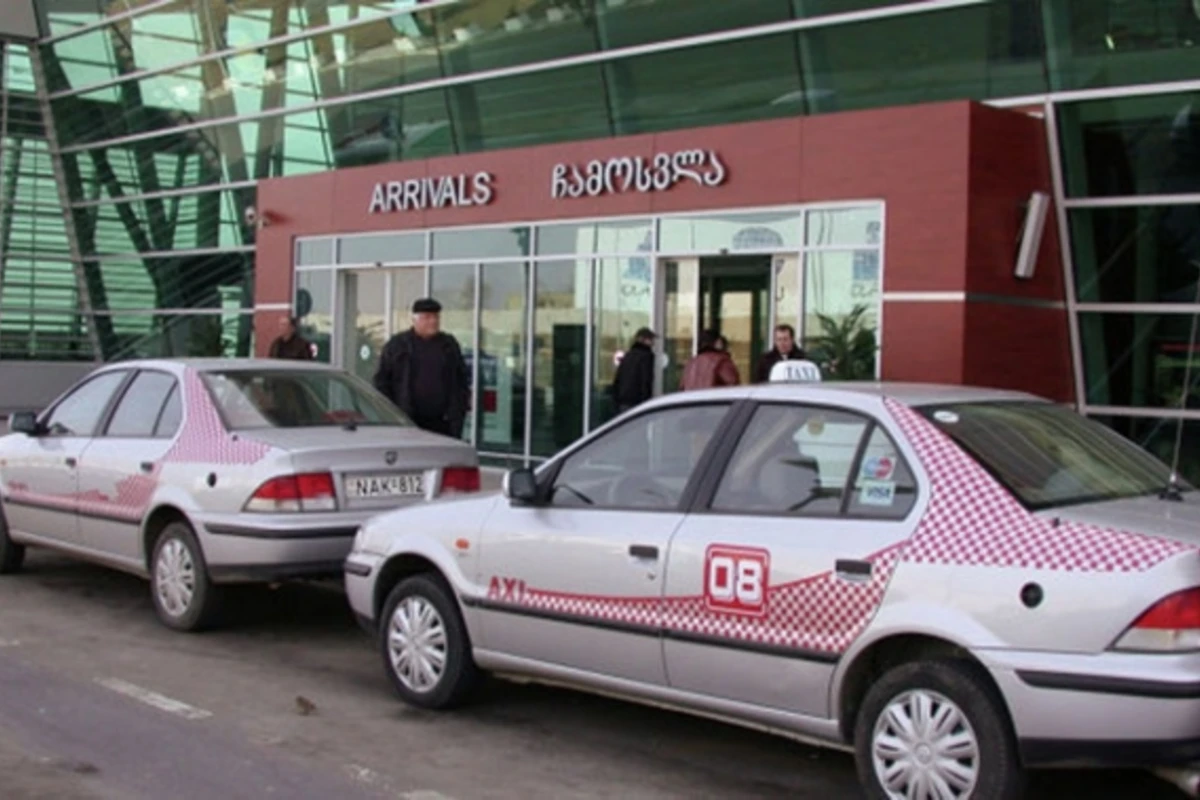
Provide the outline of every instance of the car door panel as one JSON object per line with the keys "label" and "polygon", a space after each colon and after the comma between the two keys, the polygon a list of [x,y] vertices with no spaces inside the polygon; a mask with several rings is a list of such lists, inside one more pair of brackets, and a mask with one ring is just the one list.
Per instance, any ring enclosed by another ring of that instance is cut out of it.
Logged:
{"label": "car door panel", "polygon": [[486,525],[480,563],[480,584],[488,586],[488,596],[481,605],[479,646],[501,653],[655,685],[666,684],[661,640],[663,576],[670,540],[684,520],[683,506],[688,487],[732,404],[708,403],[648,411],[589,441],[543,473],[547,504],[528,506],[506,502],[496,509]]}
{"label": "car door panel", "polygon": [[[864,630],[881,602],[899,548],[915,530],[915,515],[908,513],[915,487],[910,473],[900,476],[901,460],[885,434],[878,435],[870,419],[826,409],[796,409],[794,421],[774,406],[759,406],[708,503],[684,521],[672,542],[665,588],[667,617],[672,621],[664,646],[671,687],[812,716],[829,715],[829,687],[838,659]],[[879,486],[893,479],[892,497],[905,506],[895,508],[898,519],[843,516],[843,508],[879,501]],[[881,478],[862,478],[869,465]],[[885,475],[880,466],[886,456],[889,466]]]}

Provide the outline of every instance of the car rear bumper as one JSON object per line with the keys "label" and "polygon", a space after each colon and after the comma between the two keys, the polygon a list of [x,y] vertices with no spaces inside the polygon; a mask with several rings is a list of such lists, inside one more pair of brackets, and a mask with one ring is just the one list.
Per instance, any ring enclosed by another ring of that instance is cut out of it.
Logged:
{"label": "car rear bumper", "polygon": [[977,652],[997,683],[1009,709],[1025,763],[1031,766],[1125,766],[1148,767],[1186,765],[1200,761],[1200,654],[1074,654],[1009,651]]}
{"label": "car rear bumper", "polygon": [[213,579],[218,582],[254,582],[306,577],[340,577],[344,560],[351,549],[358,527],[372,515],[340,513],[299,518],[280,515],[222,517],[199,520],[203,547]]}

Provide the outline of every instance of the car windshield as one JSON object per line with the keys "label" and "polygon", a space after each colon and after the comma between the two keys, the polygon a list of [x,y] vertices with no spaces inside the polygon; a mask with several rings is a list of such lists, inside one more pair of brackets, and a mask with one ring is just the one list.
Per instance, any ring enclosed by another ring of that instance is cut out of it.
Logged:
{"label": "car windshield", "polygon": [[346,374],[330,371],[272,369],[268,370],[232,370],[204,373],[203,377],[230,430],[335,426],[408,426],[412,424],[400,411],[361,380]]}
{"label": "car windshield", "polygon": [[[931,406],[920,409],[924,416],[961,446],[1031,510],[1155,494],[1167,488],[1171,473],[1167,466],[1114,431],[1067,408],[1049,403],[1020,402],[1016,403],[980,403]],[[1190,487],[1180,484],[1180,491],[1191,491]]]}

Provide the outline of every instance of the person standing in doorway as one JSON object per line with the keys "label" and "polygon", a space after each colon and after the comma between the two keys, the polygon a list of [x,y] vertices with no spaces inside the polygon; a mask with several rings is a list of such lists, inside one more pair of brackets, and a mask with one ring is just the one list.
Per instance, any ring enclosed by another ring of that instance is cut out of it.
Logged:
{"label": "person standing in doorway", "polygon": [[772,368],[781,361],[792,360],[803,360],[807,358],[805,351],[797,346],[795,329],[791,325],[781,324],[774,329],[774,347],[762,355],[758,361],[755,376],[755,383],[764,383],[768,381]]}
{"label": "person standing in doorway", "polygon": [[313,360],[312,344],[299,334],[298,318],[289,316],[280,321],[281,334],[270,344],[269,357],[275,359],[300,360]]}
{"label": "person standing in doorway", "polygon": [[622,357],[616,371],[611,391],[618,413],[622,413],[648,400],[653,396],[655,357],[653,346],[657,336],[651,329],[643,327],[638,330],[629,349]]}
{"label": "person standing in doorway", "polygon": [[685,367],[681,382],[682,391],[727,386],[734,386],[740,384],[740,377],[737,367],[728,351],[728,344],[724,337],[711,330],[705,330],[700,337],[697,355],[692,358]]}
{"label": "person standing in doorway", "polygon": [[440,326],[441,305],[434,299],[425,297],[412,305],[412,327],[392,337],[383,348],[374,382],[375,387],[388,398],[419,427],[428,431],[461,439],[469,406],[470,376],[459,343],[452,335],[442,332]]}

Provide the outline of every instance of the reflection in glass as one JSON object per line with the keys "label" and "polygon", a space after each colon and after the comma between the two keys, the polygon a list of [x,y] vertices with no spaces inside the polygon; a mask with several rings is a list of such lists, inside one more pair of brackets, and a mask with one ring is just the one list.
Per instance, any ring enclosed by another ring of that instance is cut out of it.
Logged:
{"label": "reflection in glass", "polygon": [[[789,324],[799,333],[803,328],[800,322],[800,299],[799,258],[793,255],[781,255],[773,258],[775,305],[775,325]],[[801,336],[797,333],[797,340]]]}
{"label": "reflection in glass", "polygon": [[1083,209],[1069,211],[1078,298],[1081,302],[1199,303],[1197,281],[1200,276],[1200,204]]}
{"label": "reflection in glass", "polygon": [[877,377],[878,334],[881,286],[878,249],[810,253],[805,256],[804,275],[805,287],[803,345],[828,379],[849,380],[869,380]]}
{"label": "reflection in glass", "polygon": [[525,452],[525,384],[527,356],[526,334],[529,266],[526,262],[490,263],[482,266],[479,357],[479,402],[477,407],[479,432],[479,451],[523,456]]}
{"label": "reflection in glass", "polygon": [[413,303],[426,296],[425,277],[425,269],[421,267],[408,267],[388,271],[391,275],[392,307],[392,321],[391,334],[399,333],[411,327]]}
{"label": "reflection in glass", "polygon": [[332,270],[306,270],[296,272],[296,284],[297,288],[294,312],[299,318],[300,334],[317,348],[316,360],[328,363],[332,362],[333,312],[333,282],[335,277]]}
{"label": "reflection in glass", "polygon": [[303,239],[296,242],[296,266],[318,266],[329,265],[333,263],[333,248],[334,240],[330,238],[321,239]]}
{"label": "reflection in glass", "polygon": [[342,317],[344,328],[342,351],[342,367],[369,381],[373,379],[382,349],[388,337],[386,314],[387,289],[386,282],[387,272],[381,271],[345,272],[344,313]]}
{"label": "reflection in glass", "polygon": [[877,246],[881,244],[882,223],[881,218],[881,207],[877,206],[812,209],[806,212],[805,235],[805,244],[810,247],[847,245],[854,246],[868,245]]}
{"label": "reflection in glass", "polygon": [[608,222],[551,224],[539,226],[537,230],[537,255],[612,254],[635,253],[641,251],[648,252],[653,249],[652,221],[643,219],[633,219]]}
{"label": "reflection in glass", "polygon": [[681,253],[696,252],[709,254],[744,251],[778,251],[799,249],[800,235],[800,212],[766,212],[745,214],[728,214],[664,218],[660,223],[660,251],[664,253]]}
{"label": "reflection in glass", "polygon": [[596,266],[594,305],[593,379],[591,413],[591,427],[595,428],[615,416],[616,409],[610,392],[619,358],[630,347],[638,328],[649,327],[652,319],[652,292],[653,270],[652,259],[646,258],[597,259]]}
{"label": "reflection in glass", "polygon": [[437,231],[433,233],[433,259],[437,261],[449,260],[484,259],[492,259],[528,256],[530,247],[530,229],[525,226],[510,227],[468,228]]}
{"label": "reflection in glass", "polygon": [[[430,294],[442,304],[441,322],[443,331],[454,336],[457,340],[470,367],[476,350],[475,337],[475,266],[471,264],[440,264],[430,268]],[[475,414],[468,414],[464,427],[463,437],[465,441],[474,442]],[[472,408],[479,406],[479,399],[472,394]]]}
{"label": "reflection in glass", "polygon": [[583,417],[586,370],[585,364],[588,287],[591,262],[587,260],[540,261],[536,267],[536,303],[534,320],[533,367],[533,422],[531,436],[531,453],[536,456],[549,456],[569,445],[583,434]]}
{"label": "reflection in glass", "polygon": [[[1188,408],[1200,409],[1200,349],[1191,340],[1193,314],[1139,314],[1090,312],[1079,314],[1087,402],[1094,405],[1167,407],[1178,408],[1185,402]],[[1191,385],[1184,398],[1184,376],[1190,360],[1192,364]]]}
{"label": "reflection in glass", "polygon": [[663,350],[666,360],[663,383],[663,393],[679,391],[684,368],[695,352],[698,335],[695,327],[698,308],[699,258],[682,258],[663,261],[665,290],[664,303],[664,329],[661,333]]}
{"label": "reflection in glass", "polygon": [[607,50],[678,38],[785,21],[791,18],[790,0],[739,0],[735,3],[698,3],[693,0],[656,0],[652,2],[628,2],[624,0],[595,0],[596,12],[603,45]]}
{"label": "reflection in glass", "polygon": [[342,264],[394,264],[421,263],[425,261],[425,233],[365,235],[343,237],[339,244],[338,262]]}
{"label": "reflection in glass", "polygon": [[1181,445],[1179,449],[1179,477],[1193,486],[1200,485],[1200,422],[1192,420],[1182,421],[1178,419],[1147,417],[1134,417],[1110,415],[1094,417],[1147,450],[1169,467],[1173,464],[1176,445],[1176,439],[1180,431],[1179,427],[1182,422]]}
{"label": "reflection in glass", "polygon": [[1200,192],[1200,108],[1195,93],[1106,99],[1058,106],[1064,175],[1068,193],[1073,196],[1119,196]]}

